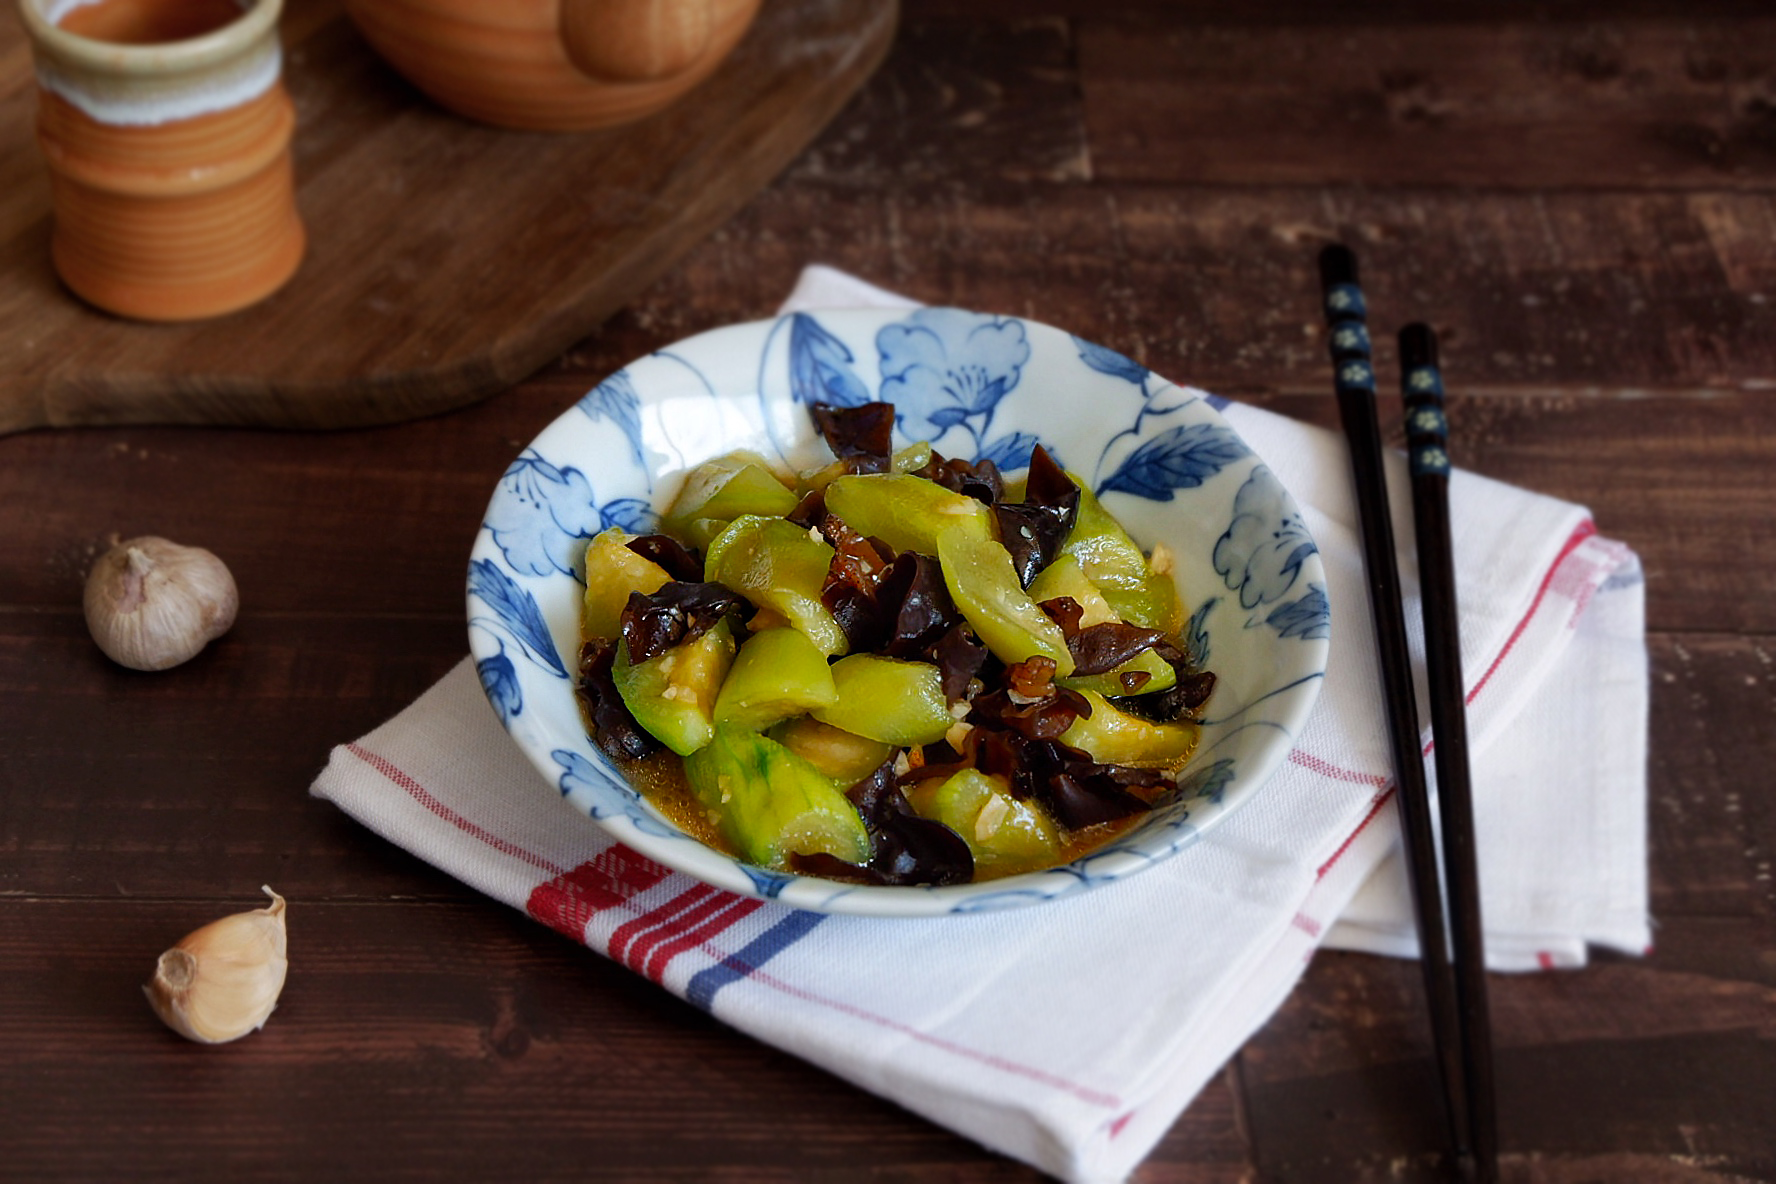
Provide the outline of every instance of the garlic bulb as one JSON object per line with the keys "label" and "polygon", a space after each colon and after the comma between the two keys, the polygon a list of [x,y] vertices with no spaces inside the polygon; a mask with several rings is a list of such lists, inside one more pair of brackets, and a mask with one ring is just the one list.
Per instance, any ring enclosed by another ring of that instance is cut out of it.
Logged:
{"label": "garlic bulb", "polygon": [[261,1027],[274,1009],[287,973],[285,913],[286,902],[266,885],[272,904],[264,908],[228,916],[194,931],[160,956],[154,975],[143,988],[155,1012],[170,1028],[191,1040],[206,1043],[229,1042]]}
{"label": "garlic bulb", "polygon": [[239,603],[234,579],[220,559],[206,549],[182,546],[158,537],[144,536],[116,544],[92,567],[85,586],[84,605],[88,629],[102,650],[117,663],[137,670],[162,670],[185,662],[232,626]]}

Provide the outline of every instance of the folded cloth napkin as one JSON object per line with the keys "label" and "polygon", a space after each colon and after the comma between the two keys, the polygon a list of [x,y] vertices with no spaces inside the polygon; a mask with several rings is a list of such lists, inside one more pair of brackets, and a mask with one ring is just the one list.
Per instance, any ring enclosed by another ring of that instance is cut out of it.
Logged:
{"label": "folded cloth napkin", "polygon": [[[1346,450],[1336,436],[1254,408],[1225,404],[1222,413],[1296,496],[1325,559],[1336,623],[1324,691],[1294,753],[1258,795],[1171,861],[1086,894],[1028,908],[915,921],[817,915],[727,894],[659,866],[612,841],[548,787],[502,731],[468,658],[402,714],[334,754],[312,790],[403,848],[629,967],[732,1025],[989,1146],[1070,1181],[1118,1181],[1137,1165],[1211,1076],[1280,1005],[1317,947],[1328,943],[1405,955],[1414,951],[1406,887],[1395,863],[1398,837]],[[1460,472],[1451,487],[1489,960],[1496,970],[1582,965],[1588,942],[1640,953],[1648,944],[1645,866],[1646,666],[1639,567],[1628,548],[1600,537],[1582,508]],[[909,303],[828,268],[809,268],[784,310]],[[1412,538],[1404,464],[1398,456],[1391,477],[1398,538]],[[1409,557],[1401,558],[1408,593],[1417,590]]]}

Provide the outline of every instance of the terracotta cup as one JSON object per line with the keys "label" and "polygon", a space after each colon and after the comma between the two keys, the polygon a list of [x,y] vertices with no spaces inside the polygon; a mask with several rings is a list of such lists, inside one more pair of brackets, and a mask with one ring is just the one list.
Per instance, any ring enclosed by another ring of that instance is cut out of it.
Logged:
{"label": "terracotta cup", "polygon": [[168,321],[216,316],[252,304],[278,289],[296,270],[307,241],[294,202],[290,147],[295,112],[281,81],[281,53],[276,31],[282,0],[19,0],[32,43],[39,83],[37,136],[51,175],[54,215],[52,254],[57,271],[72,290],[95,306],[136,319]]}
{"label": "terracotta cup", "polygon": [[707,77],[731,51],[754,19],[760,0],[346,0],[351,17],[378,52],[404,76],[445,107],[476,120],[509,128],[560,131],[592,129],[636,120],[668,106]]}

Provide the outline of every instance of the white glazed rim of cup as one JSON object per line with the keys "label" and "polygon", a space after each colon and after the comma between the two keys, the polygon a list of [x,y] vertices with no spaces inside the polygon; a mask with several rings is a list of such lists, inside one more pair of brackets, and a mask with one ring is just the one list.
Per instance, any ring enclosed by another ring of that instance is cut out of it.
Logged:
{"label": "white glazed rim of cup", "polygon": [[136,77],[178,76],[231,61],[275,34],[284,0],[247,0],[239,18],[211,32],[185,40],[143,45],[124,45],[88,38],[59,27],[54,22],[84,4],[79,0],[22,0],[19,7],[31,39],[44,51],[71,67],[99,74]]}

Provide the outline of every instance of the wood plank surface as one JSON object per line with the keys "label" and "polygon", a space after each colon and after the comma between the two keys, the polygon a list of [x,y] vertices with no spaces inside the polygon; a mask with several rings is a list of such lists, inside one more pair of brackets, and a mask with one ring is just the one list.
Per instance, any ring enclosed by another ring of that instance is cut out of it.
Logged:
{"label": "wood plank surface", "polygon": [[[366,1178],[429,1178],[460,1155],[471,1178],[504,1161],[548,1179],[568,1176],[619,1130],[672,1131],[694,1122],[697,1139],[645,1160],[600,1161],[643,1178],[688,1179],[716,1164],[749,1179],[746,1164],[769,1161],[773,1180],[839,1168],[862,1144],[893,1163],[962,1160],[957,1180],[1025,1179],[931,1127],[749,1042],[635,978],[369,837],[276,772],[142,784],[132,770],[173,763],[127,728],[86,782],[62,777],[92,816],[73,833],[43,820],[55,803],[19,808],[36,776],[10,770],[0,833],[34,836],[16,867],[34,889],[0,899],[0,1033],[28,1052],[0,1065],[0,1096],[18,1100],[11,1164],[23,1179],[83,1174],[67,1134],[86,1117],[73,1103],[87,1056],[97,1052],[136,1103],[113,1117],[114,1132],[165,1164],[196,1166],[193,1148],[166,1135],[197,1121],[233,1126],[266,1109],[226,1166],[238,1178],[305,1178],[348,1162]],[[1493,979],[1508,1151],[1520,1179],[1582,1179],[1636,1146],[1635,1172],[1685,1157],[1740,1178],[1769,1178],[1768,1143],[1761,1141],[1776,1040],[1776,913],[1767,873],[1776,815],[1735,795],[1746,770],[1774,760],[1768,644],[1723,636],[1654,637],[1654,752],[1690,751],[1695,772],[1681,785],[1660,778],[1653,811],[1658,949],[1645,961],[1610,959],[1583,973]],[[1239,1060],[1236,1078],[1213,1086],[1139,1175],[1140,1180],[1239,1179],[1248,1137],[1265,1179],[1430,1179],[1436,1134],[1415,968],[1388,960],[1329,954]],[[189,895],[192,881],[238,904],[266,878],[292,898],[292,987],[278,1016],[259,1037],[210,1061],[150,1023],[133,988],[154,950],[203,916],[213,897]],[[240,732],[236,752],[269,742],[289,721],[200,710],[180,728],[171,714],[141,717],[167,746]],[[362,1133],[342,1145],[303,1139],[304,1124],[320,1120]],[[316,1100],[289,1126],[268,1101],[285,1091]],[[476,1132],[464,1146],[427,1142],[433,1122]],[[1587,1098],[1584,1124],[1559,1117],[1572,1096]],[[264,685],[231,686],[232,698],[270,701]],[[135,854],[143,835],[171,836],[169,847]],[[507,1115],[497,1129],[475,1125],[484,1109]],[[41,946],[50,931],[68,936],[66,950]],[[204,760],[232,771],[228,748]],[[705,1103],[712,1092],[725,1100],[713,1121]],[[186,705],[225,697],[198,691]],[[1766,671],[1748,695],[1745,675]]]}
{"label": "wood plank surface", "polygon": [[298,205],[309,231],[309,253],[292,281],[266,301],[230,316],[174,325],[133,323],[91,309],[60,286],[49,261],[50,208],[34,141],[35,94],[21,26],[11,7],[0,18],[0,311],[0,432],[45,425],[148,422],[240,423],[309,428],[396,421],[459,406],[515,383],[593,328],[737,209],[806,145],[881,60],[895,29],[896,6],[876,0],[774,0],[718,72],[667,111],[625,127],[578,134],[516,133],[473,124],[432,104],[375,58],[334,0],[307,0],[290,8],[286,78],[299,118],[294,152]]}
{"label": "wood plank surface", "polygon": [[1743,19],[1769,16],[1765,0],[1694,0],[1679,7],[1666,0],[1451,0],[1432,6],[1412,0],[1365,0],[1358,6],[1332,7],[1316,0],[1078,0],[920,0],[907,0],[903,11],[919,24],[1063,19],[1071,23],[1088,20],[1110,23],[1129,23],[1159,17],[1179,28],[1292,25],[1309,38],[1322,37],[1328,27],[1352,24],[1432,25],[1481,21],[1527,26],[1615,19]]}
{"label": "wood plank surface", "polygon": [[1776,123],[1776,19],[1601,19],[1504,25],[1489,17],[1421,24],[1344,22],[1316,40],[1303,39],[1296,28],[1185,26],[1168,17],[1140,24],[1081,21],[1079,50],[1096,175],[1106,180],[1323,186],[1327,183],[1534,189],[1769,190]]}
{"label": "wood plank surface", "polygon": [[[1776,390],[1776,194],[1463,194],[1431,190],[1206,188],[1066,186],[1043,196],[1039,225],[1028,219],[1028,195],[936,186],[905,191],[870,184],[876,166],[866,166],[853,188],[797,186],[763,194],[728,231],[758,236],[756,266],[736,275],[720,250],[694,253],[667,284],[768,311],[809,252],[920,299],[1033,316],[1118,347],[1168,376],[1232,395],[1256,391],[1318,392],[1323,388],[1324,344],[1316,303],[1315,256],[1326,241],[1349,240],[1361,250],[1380,367],[1393,365],[1391,326],[1422,318],[1437,323],[1452,390],[1726,392]],[[683,305],[667,332],[695,325],[695,306]],[[795,234],[819,216],[819,230]]]}
{"label": "wood plank surface", "polygon": [[[1507,1182],[1776,1181],[1776,803],[1768,792],[1776,762],[1776,400],[1776,126],[1767,122],[1772,13],[1746,0],[1462,0],[1435,6],[1380,0],[1339,8],[1293,0],[912,0],[885,64],[801,156],[587,335],[559,344],[531,376],[473,407],[393,426],[320,433],[116,426],[0,437],[0,1041],[0,1180],[267,1180],[1036,1181],[1038,1175],[731,1029],[375,837],[305,791],[331,749],[399,710],[462,656],[465,554],[495,482],[525,441],[623,363],[705,328],[769,314],[807,261],[830,262],[925,301],[1028,314],[1125,351],[1163,374],[1332,427],[1313,256],[1334,237],[1359,249],[1386,372],[1391,324],[1423,316],[1443,336],[1458,464],[1590,506],[1602,532],[1633,545],[1646,567],[1652,686],[1649,834],[1654,950],[1642,959],[1600,953],[1584,971],[1492,977]],[[1322,952],[1284,1006],[1194,1102],[1134,1176],[1135,1184],[1440,1181],[1434,1083],[1416,965]],[[153,532],[216,549],[235,570],[245,607],[235,630],[186,667],[151,677],[114,668],[87,641],[78,608],[83,573],[111,533]],[[152,1021],[136,988],[165,944],[202,920],[251,904],[266,881],[291,897],[292,978],[277,1016],[249,1042],[210,1051],[183,1044]],[[0,154],[0,227],[36,198],[17,158]],[[316,137],[306,150],[327,171],[348,167],[350,144]]]}

